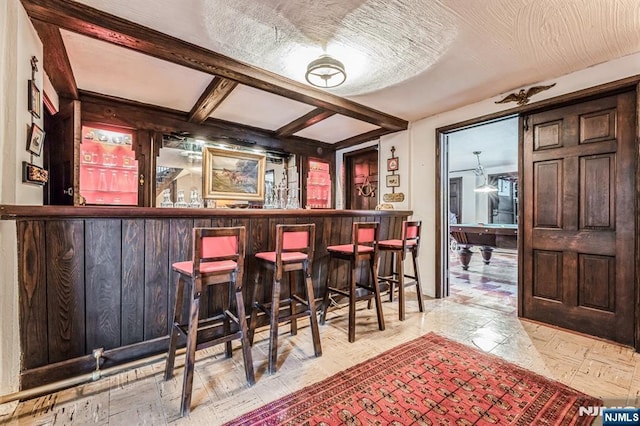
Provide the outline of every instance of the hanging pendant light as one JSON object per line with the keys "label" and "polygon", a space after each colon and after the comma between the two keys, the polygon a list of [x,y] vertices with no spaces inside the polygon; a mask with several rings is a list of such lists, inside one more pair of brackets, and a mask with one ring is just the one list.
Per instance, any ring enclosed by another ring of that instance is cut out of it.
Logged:
{"label": "hanging pendant light", "polygon": [[346,74],[344,66],[341,62],[328,55],[322,55],[317,59],[309,63],[305,77],[306,79],[311,85],[322,88],[332,88],[341,85],[346,79]]}
{"label": "hanging pendant light", "polygon": [[486,174],[484,168],[481,163],[479,157],[482,151],[474,151],[473,153],[477,158],[477,165],[474,170],[474,174],[479,177],[482,176],[483,180],[483,183],[474,189],[474,192],[488,193],[493,192],[497,192],[497,187],[488,184]]}

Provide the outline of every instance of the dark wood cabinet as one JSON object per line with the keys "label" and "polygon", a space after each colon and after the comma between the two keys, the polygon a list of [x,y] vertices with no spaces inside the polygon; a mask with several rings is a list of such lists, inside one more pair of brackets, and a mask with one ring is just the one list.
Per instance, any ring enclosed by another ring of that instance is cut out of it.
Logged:
{"label": "dark wood cabinet", "polygon": [[52,205],[112,205],[149,206],[150,198],[147,194],[150,187],[148,178],[152,169],[151,159],[152,133],[134,128],[116,125],[105,121],[88,121],[83,114],[81,101],[60,98],[60,111],[55,115],[47,117],[45,125],[48,130],[46,151],[50,176],[46,191],[45,202]]}

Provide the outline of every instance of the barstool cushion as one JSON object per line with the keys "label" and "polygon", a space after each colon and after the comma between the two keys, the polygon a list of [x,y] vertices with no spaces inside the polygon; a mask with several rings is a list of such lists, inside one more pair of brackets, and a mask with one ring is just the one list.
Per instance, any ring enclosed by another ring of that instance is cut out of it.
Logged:
{"label": "barstool cushion", "polygon": [[[300,252],[282,252],[282,261],[286,263],[289,262],[295,262],[302,261],[307,259],[307,254]],[[276,251],[272,252],[264,252],[256,253],[255,257],[259,258],[272,263],[276,263]]]}
{"label": "barstool cushion", "polygon": [[[223,260],[225,261],[204,262],[200,264],[200,274],[213,273],[218,273],[223,272],[232,271],[237,268],[237,262],[230,260]],[[193,261],[185,261],[181,262],[177,262],[172,265],[174,271],[190,276],[194,275],[193,274]]]}
{"label": "barstool cushion", "polygon": [[[327,249],[329,251],[341,252],[346,253],[354,253],[354,244],[345,244],[343,245],[328,246]],[[374,251],[373,247],[369,246],[362,245],[358,245],[358,252],[363,253],[372,252]]]}
{"label": "barstool cushion", "polygon": [[[394,239],[392,240],[384,240],[379,242],[379,248],[382,249],[387,247],[392,248],[401,249],[402,247],[402,240],[398,239]],[[407,247],[408,246],[412,246],[417,244],[416,240],[411,240],[406,242]]]}

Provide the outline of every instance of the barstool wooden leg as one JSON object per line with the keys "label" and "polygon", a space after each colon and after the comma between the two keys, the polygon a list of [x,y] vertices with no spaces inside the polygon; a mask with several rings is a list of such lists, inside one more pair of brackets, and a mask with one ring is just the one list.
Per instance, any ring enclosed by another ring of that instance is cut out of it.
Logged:
{"label": "barstool wooden leg", "polygon": [[391,251],[390,254],[391,259],[391,263],[390,276],[391,280],[387,281],[389,288],[389,301],[393,303],[394,295],[394,287],[396,276],[395,277],[396,271],[395,266],[396,260],[396,256],[395,251]]}
{"label": "barstool wooden leg", "polygon": [[355,331],[356,297],[356,265],[358,261],[354,260],[350,262],[351,269],[350,273],[349,292],[349,307],[348,330],[348,342],[355,342]]}
{"label": "barstool wooden leg", "polygon": [[396,259],[396,264],[398,280],[399,304],[399,320],[404,322],[405,318],[405,302],[404,279],[404,253],[396,251],[394,255]]}
{"label": "barstool wooden leg", "polygon": [[274,270],[274,274],[272,290],[273,292],[270,313],[270,330],[269,347],[268,372],[271,374],[275,373],[277,369],[277,349],[279,317],[280,293],[280,280],[277,279],[276,272]]}
{"label": "barstool wooden leg", "polygon": [[292,315],[291,321],[290,323],[291,335],[297,335],[297,318],[293,317],[296,311],[296,301],[294,297],[296,293],[296,285],[295,272],[291,270],[288,275],[289,285],[290,314]]}
{"label": "barstool wooden leg", "polygon": [[191,401],[196,348],[197,340],[198,316],[199,312],[200,294],[201,284],[199,279],[191,282],[190,309],[188,326],[187,341],[185,359],[185,366],[181,402],[181,418],[189,414]]}
{"label": "barstool wooden leg", "polygon": [[179,275],[174,312],[174,318],[171,331],[168,355],[165,367],[165,380],[170,380],[173,376],[175,361],[175,356],[177,345],[177,341],[179,333],[178,325],[180,325],[182,321],[182,317],[184,294],[184,279]]}
{"label": "barstool wooden leg", "polygon": [[329,308],[330,298],[329,281],[331,268],[332,258],[330,257],[328,261],[327,269],[327,273],[325,283],[325,293],[323,299],[322,307],[319,321],[320,325],[325,325],[328,308]]}
{"label": "barstool wooden leg", "polygon": [[381,299],[380,288],[378,278],[378,258],[369,260],[371,270],[370,271],[370,276],[372,280],[372,286],[374,290],[374,294],[376,303],[376,310],[379,328],[379,330],[384,330],[385,328],[384,318],[382,308],[382,303]]}
{"label": "barstool wooden leg", "polygon": [[418,299],[419,311],[422,312],[424,311],[423,300],[422,289],[421,291],[420,275],[418,267],[417,258],[415,250],[411,250],[415,277],[414,278],[416,282],[416,290]]}
{"label": "barstool wooden leg", "polygon": [[237,286],[236,285],[235,293],[239,325],[242,334],[241,341],[246,379],[250,386],[255,383],[255,379],[253,365],[251,350],[251,343],[248,336],[248,330],[242,292],[242,288]]}
{"label": "barstool wooden leg", "polygon": [[[227,284],[228,294],[226,303],[222,305],[224,318],[223,321],[223,327],[225,335],[231,334],[231,320],[229,315],[229,311],[231,308],[235,291],[235,277],[232,277],[233,281],[228,283]],[[232,345],[230,340],[225,343],[225,354],[226,358],[232,358]]]}
{"label": "barstool wooden leg", "polygon": [[317,318],[316,314],[315,299],[311,274],[307,265],[303,271],[306,290],[306,296],[310,318],[310,322],[315,356],[317,357],[322,355],[320,336]]}
{"label": "barstool wooden leg", "polygon": [[257,326],[258,301],[259,289],[261,289],[261,281],[262,275],[261,268],[258,264],[255,276],[253,291],[253,295],[251,301],[251,308],[249,328],[248,333],[248,337],[250,345],[253,345],[255,330]]}

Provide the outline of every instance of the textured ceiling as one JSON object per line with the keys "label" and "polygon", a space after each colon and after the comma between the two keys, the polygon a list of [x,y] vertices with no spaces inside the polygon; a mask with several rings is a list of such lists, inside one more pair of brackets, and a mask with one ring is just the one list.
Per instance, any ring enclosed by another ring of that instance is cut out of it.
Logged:
{"label": "textured ceiling", "polygon": [[177,2],[173,0],[81,0],[80,2],[234,58],[303,82],[307,63],[325,51],[345,63],[348,77],[345,83],[331,92],[410,121],[508,92],[616,58],[640,51],[640,0],[435,0],[337,0],[331,1],[291,0],[193,0]]}

